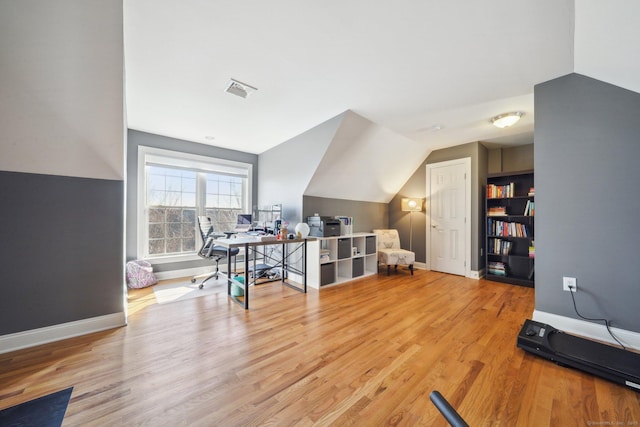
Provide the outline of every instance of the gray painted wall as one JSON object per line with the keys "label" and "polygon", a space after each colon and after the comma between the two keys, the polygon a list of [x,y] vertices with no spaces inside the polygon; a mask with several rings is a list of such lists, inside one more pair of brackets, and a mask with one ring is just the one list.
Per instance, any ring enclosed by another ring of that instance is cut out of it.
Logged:
{"label": "gray painted wall", "polygon": [[572,74],[535,86],[535,125],[536,241],[536,310],[577,319],[569,293],[562,291],[562,276],[576,277],[578,291],[575,295],[579,310],[584,316],[610,319],[614,327],[640,333],[640,311],[637,306],[640,299],[640,264],[638,260],[638,226],[640,169],[638,165],[640,158],[640,94],[577,74]]}
{"label": "gray painted wall", "polygon": [[370,232],[374,229],[383,229],[388,227],[388,204],[376,202],[368,202],[325,198],[310,196],[303,196],[303,212],[305,222],[307,216],[311,216],[317,213],[322,216],[350,216],[354,218],[353,228],[353,232]]}
{"label": "gray painted wall", "polygon": [[[471,270],[479,270],[484,267],[484,258],[481,254],[481,250],[484,246],[484,189],[486,181],[488,157],[486,147],[478,142],[474,142],[445,149],[433,151],[415,172],[389,204],[389,227],[399,229],[401,243],[408,248],[409,242],[409,217],[407,212],[402,212],[400,207],[402,197],[426,197],[426,165],[440,162],[469,157],[471,158],[471,216],[471,242],[472,246],[471,255]],[[416,254],[416,262],[426,263],[426,212],[413,213],[413,249]]]}
{"label": "gray painted wall", "polygon": [[[133,130],[128,130],[127,159],[127,230],[126,253],[127,261],[135,259],[137,255],[137,221],[136,217],[138,194],[138,145],[146,146],[211,157],[248,163],[253,165],[253,184],[252,205],[255,206],[257,202],[258,184],[258,155],[211,146]],[[211,262],[207,260],[195,260],[183,262],[156,264],[154,268],[154,272],[161,272],[205,266],[210,266]]]}
{"label": "gray painted wall", "polygon": [[488,150],[488,173],[515,172],[529,170],[534,170],[534,144],[527,144],[521,146],[497,148]]}
{"label": "gray painted wall", "polygon": [[123,222],[122,214],[124,194],[122,181],[68,177],[12,172],[0,172],[0,192],[2,199],[0,206],[0,234],[2,241],[0,256],[2,263],[0,270],[0,335],[15,333],[119,312],[123,312],[123,268],[122,264]]}

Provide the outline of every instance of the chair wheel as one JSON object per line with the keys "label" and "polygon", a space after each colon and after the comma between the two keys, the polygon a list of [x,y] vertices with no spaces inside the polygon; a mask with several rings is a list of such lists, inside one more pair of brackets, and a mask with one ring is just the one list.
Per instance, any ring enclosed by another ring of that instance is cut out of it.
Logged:
{"label": "chair wheel", "polygon": [[203,289],[203,286],[205,285],[201,284],[199,285],[199,289]]}
{"label": "chair wheel", "polygon": [[191,280],[191,283],[195,283],[196,281],[195,277],[194,279],[193,277]]}

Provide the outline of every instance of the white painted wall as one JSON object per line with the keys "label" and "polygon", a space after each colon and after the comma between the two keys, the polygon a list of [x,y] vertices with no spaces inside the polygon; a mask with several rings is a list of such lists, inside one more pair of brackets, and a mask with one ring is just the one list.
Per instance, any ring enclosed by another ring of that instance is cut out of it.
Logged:
{"label": "white painted wall", "polygon": [[431,151],[426,145],[418,143],[377,124],[351,111],[347,111],[338,131],[317,168],[304,194],[308,196],[375,202],[388,203],[410,177]]}
{"label": "white painted wall", "polygon": [[124,174],[123,41],[122,1],[113,0],[91,1],[83,0],[0,0],[0,170],[81,177],[123,180]]}

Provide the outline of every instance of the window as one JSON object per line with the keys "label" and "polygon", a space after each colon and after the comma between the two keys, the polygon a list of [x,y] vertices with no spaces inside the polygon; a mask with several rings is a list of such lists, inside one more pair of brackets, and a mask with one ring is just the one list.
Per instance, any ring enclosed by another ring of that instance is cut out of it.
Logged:
{"label": "window", "polygon": [[168,261],[175,261],[180,257],[192,258],[201,243],[196,218],[199,214],[211,217],[215,230],[222,231],[233,229],[238,214],[250,212],[252,165],[243,163],[139,146],[138,191],[138,253],[140,258],[153,258],[156,262],[164,258]]}

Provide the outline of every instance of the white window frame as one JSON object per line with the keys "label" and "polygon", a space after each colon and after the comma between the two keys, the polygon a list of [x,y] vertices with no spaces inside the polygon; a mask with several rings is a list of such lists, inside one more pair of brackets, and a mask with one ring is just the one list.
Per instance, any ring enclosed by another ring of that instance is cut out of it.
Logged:
{"label": "white window frame", "polygon": [[[247,175],[244,205],[249,213],[252,208],[252,187],[253,165],[248,163],[158,148],[145,146],[138,146],[138,161],[136,210],[137,226],[137,259],[145,259],[157,264],[196,260],[200,259],[197,255],[199,237],[196,238],[196,249],[193,253],[172,255],[152,256],[147,255],[148,245],[148,228],[146,218],[148,214],[148,208],[146,204],[147,185],[146,178],[146,164],[149,162],[166,164],[168,166],[191,168],[214,173],[220,173],[226,167],[230,169],[246,169]],[[197,215],[205,215],[204,194],[197,194]],[[195,236],[199,236],[198,231]]]}

